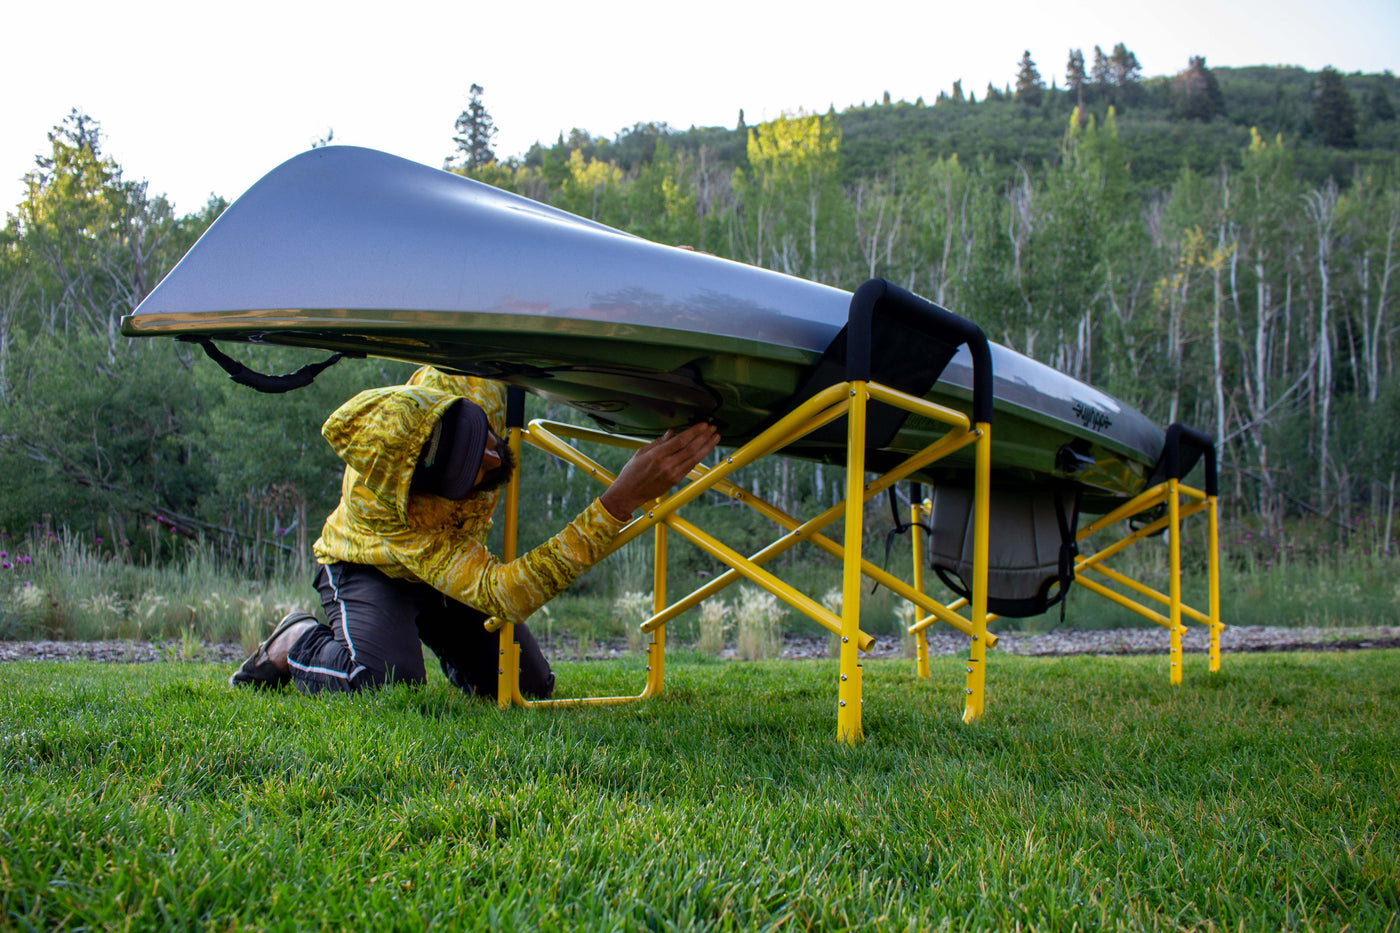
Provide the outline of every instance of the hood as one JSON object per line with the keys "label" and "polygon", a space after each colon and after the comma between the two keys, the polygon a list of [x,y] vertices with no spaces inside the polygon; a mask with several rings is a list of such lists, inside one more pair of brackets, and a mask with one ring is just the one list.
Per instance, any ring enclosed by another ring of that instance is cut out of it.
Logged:
{"label": "hood", "polygon": [[453,395],[429,387],[400,385],[369,390],[359,393],[334,412],[322,427],[322,434],[342,461],[358,474],[363,484],[388,508],[401,518],[406,518],[413,473],[420,453],[435,423],[456,399]]}

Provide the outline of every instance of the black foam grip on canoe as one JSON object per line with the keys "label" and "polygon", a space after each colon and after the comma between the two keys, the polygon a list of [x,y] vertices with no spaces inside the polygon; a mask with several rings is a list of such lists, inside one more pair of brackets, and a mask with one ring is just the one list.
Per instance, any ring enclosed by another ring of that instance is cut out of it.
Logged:
{"label": "black foam grip on canoe", "polygon": [[989,344],[982,330],[972,322],[885,280],[876,278],[865,281],[853,294],[848,313],[846,356],[847,379],[869,381],[873,368],[872,356],[877,342],[873,335],[877,318],[908,328],[954,347],[966,344],[973,359],[973,421],[979,423],[991,423],[993,410],[993,374]]}
{"label": "black foam grip on canoe", "polygon": [[218,350],[210,338],[195,338],[208,356],[229,374],[234,382],[267,394],[279,394],[310,385],[322,371],[346,357],[361,358],[361,354],[342,353],[338,352],[318,363],[308,364],[291,373],[276,375],[265,374],[252,370]]}
{"label": "black foam grip on canoe", "polygon": [[1218,482],[1216,449],[1213,438],[1209,435],[1179,423],[1173,423],[1167,428],[1163,454],[1164,478],[1181,480],[1194,466],[1201,455],[1205,456],[1205,491],[1208,496],[1218,496]]}
{"label": "black foam grip on canoe", "polygon": [[506,388],[506,428],[519,428],[524,427],[525,391],[522,387],[512,385]]}

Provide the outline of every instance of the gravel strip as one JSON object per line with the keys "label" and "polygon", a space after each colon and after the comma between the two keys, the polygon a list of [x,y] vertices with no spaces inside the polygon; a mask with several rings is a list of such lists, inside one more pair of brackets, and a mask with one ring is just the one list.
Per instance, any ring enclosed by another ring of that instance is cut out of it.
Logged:
{"label": "gravel strip", "polygon": [[[238,664],[246,655],[238,643],[207,643],[106,641],[88,642],[48,641],[0,642],[0,661],[86,660],[119,663],[146,663],[164,661],[188,661]],[[1334,628],[1299,628],[1242,626],[1225,628],[1221,636],[1221,652],[1300,651],[1332,651],[1400,648],[1400,627]],[[1170,639],[1165,629],[1154,627],[1095,631],[1059,631],[1047,633],[1001,632],[997,652],[1024,656],[1127,655],[1167,653]],[[830,657],[831,639],[822,637],[794,637],[786,639],[781,656],[785,659],[809,659]],[[966,637],[939,631],[929,636],[930,655],[962,655],[968,650]],[[899,658],[910,654],[903,638],[881,637],[866,658]],[[607,659],[630,653],[624,644],[597,643],[581,654],[584,660]],[[580,659],[576,643],[556,637],[553,642],[543,644],[547,654],[555,659]],[[1182,638],[1185,652],[1205,653],[1208,642],[1206,629],[1193,625]],[[735,658],[735,650],[728,647],[720,657]]]}

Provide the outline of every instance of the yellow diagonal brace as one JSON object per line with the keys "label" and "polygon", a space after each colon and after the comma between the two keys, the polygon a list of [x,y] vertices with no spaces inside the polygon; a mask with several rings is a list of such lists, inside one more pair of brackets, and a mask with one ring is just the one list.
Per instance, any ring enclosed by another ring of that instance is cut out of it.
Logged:
{"label": "yellow diagonal brace", "polygon": [[[842,620],[812,599],[681,517],[672,514],[665,519],[666,525],[693,545],[727,564],[746,579],[768,591],[795,609],[837,634],[843,633]],[[875,644],[873,637],[863,632],[857,632],[855,644],[861,650],[867,650]]]}
{"label": "yellow diagonal brace", "polygon": [[1081,540],[1111,525],[1141,513],[1165,500],[1167,488],[1164,483],[1149,488],[1127,502],[1092,522],[1079,531],[1077,537]]}
{"label": "yellow diagonal brace", "polygon": [[[1077,574],[1084,570],[1090,570],[1102,574],[1112,580],[1144,596],[1150,597],[1163,605],[1170,606],[1170,597],[1151,587],[1131,577],[1101,563],[1089,565],[1085,562],[1078,562],[1075,569]],[[1181,611],[1202,624],[1209,625],[1211,620],[1207,614],[1195,609],[1188,604],[1182,602]]]}
{"label": "yellow diagonal brace", "polygon": [[1169,618],[1105,586],[1094,579],[1088,577],[1075,580],[1077,584],[1165,628],[1172,629],[1172,623]]}
{"label": "yellow diagonal brace", "polygon": [[[790,533],[774,541],[749,559],[757,564],[763,564],[804,540],[808,540],[839,560],[845,560],[842,545],[816,532],[842,516],[845,510],[845,501],[832,506],[814,518],[802,522],[762,499],[735,487],[727,481],[720,486],[736,489],[728,493],[783,527],[788,528]],[[976,440],[976,434],[948,434],[864,488],[862,495],[867,502],[904,477]],[[964,634],[971,635],[971,624],[955,613],[946,611],[932,597],[916,595],[908,584],[862,558],[860,564],[862,573],[924,609]],[[731,570],[721,574],[643,625],[644,631],[669,621],[738,580],[738,572]],[[988,634],[988,647],[994,647],[997,641],[996,635]]]}

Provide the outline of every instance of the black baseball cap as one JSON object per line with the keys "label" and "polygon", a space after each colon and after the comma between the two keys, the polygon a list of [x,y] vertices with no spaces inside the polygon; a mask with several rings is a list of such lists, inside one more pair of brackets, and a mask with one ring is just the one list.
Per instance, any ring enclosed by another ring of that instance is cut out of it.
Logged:
{"label": "black baseball cap", "polygon": [[413,485],[415,489],[455,500],[465,499],[475,484],[489,432],[488,418],[481,407],[465,399],[458,399],[445,410],[423,448],[414,474]]}

